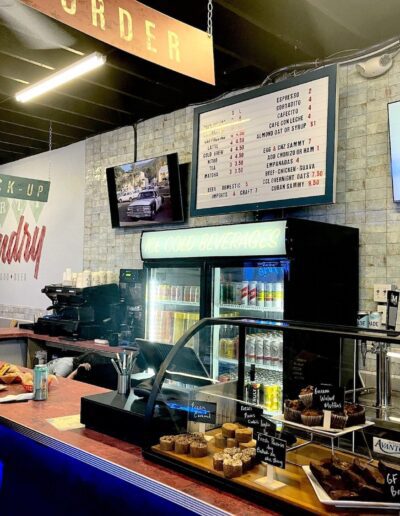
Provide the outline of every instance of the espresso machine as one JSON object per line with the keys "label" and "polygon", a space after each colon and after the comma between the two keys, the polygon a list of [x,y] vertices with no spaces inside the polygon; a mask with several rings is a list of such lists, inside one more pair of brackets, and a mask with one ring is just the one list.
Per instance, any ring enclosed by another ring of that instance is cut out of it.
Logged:
{"label": "espresso machine", "polygon": [[121,344],[129,346],[133,344],[136,338],[144,338],[144,271],[141,269],[120,269],[120,275],[119,282],[121,305]]}
{"label": "espresso machine", "polygon": [[91,287],[79,288],[56,285],[47,285],[41,290],[51,300],[52,305],[47,308],[51,313],[38,319],[33,328],[36,333],[54,336],[64,336],[83,340],[88,339],[103,338],[112,341],[111,337],[118,334],[120,327],[120,300],[118,284],[106,284]]}

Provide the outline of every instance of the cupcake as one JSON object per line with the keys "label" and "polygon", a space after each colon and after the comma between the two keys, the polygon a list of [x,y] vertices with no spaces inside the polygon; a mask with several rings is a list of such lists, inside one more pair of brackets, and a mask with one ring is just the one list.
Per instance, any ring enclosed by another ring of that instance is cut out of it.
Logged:
{"label": "cupcake", "polygon": [[303,409],[304,411],[305,406],[301,400],[285,400],[284,407],[284,419],[288,421],[297,422],[301,422],[301,413]]}
{"label": "cupcake", "polygon": [[321,426],[323,422],[323,412],[319,410],[313,409],[306,409],[302,411],[301,416],[301,421],[304,425],[309,426]]}
{"label": "cupcake", "polygon": [[303,403],[306,408],[310,408],[312,406],[313,398],[314,387],[310,385],[300,390],[299,398]]}
{"label": "cupcake", "polygon": [[172,435],[168,436],[164,436],[160,437],[160,450],[167,451],[174,451],[175,443],[175,439],[176,437]]}
{"label": "cupcake", "polygon": [[360,405],[349,403],[345,403],[344,410],[345,415],[346,413],[347,419],[346,426],[349,427],[357,425],[364,424],[366,420],[365,417],[365,408]]}
{"label": "cupcake", "polygon": [[175,452],[179,454],[188,454],[190,450],[191,439],[185,435],[179,435],[175,440]]}
{"label": "cupcake", "polygon": [[347,416],[344,412],[340,412],[339,411],[335,412],[331,412],[331,423],[330,427],[334,429],[342,429],[346,426],[347,418],[348,420]]}
{"label": "cupcake", "polygon": [[207,442],[199,440],[193,440],[190,444],[190,455],[193,457],[198,458],[207,456],[207,451],[208,447],[207,446]]}

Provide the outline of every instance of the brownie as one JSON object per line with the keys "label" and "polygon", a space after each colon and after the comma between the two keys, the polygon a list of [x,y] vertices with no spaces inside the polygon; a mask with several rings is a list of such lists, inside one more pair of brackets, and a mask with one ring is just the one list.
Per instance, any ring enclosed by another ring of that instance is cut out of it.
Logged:
{"label": "brownie", "polygon": [[334,490],[329,493],[329,496],[334,500],[355,500],[359,499],[359,496],[357,492],[349,490]]}
{"label": "brownie", "polygon": [[312,461],[311,461],[309,466],[311,471],[317,480],[321,482],[322,481],[328,479],[331,475],[330,471],[319,464]]}
{"label": "brownie", "polygon": [[367,484],[366,480],[361,476],[350,469],[346,469],[348,470],[343,471],[343,479],[348,487],[351,488],[360,488],[363,486]]}
{"label": "brownie", "polygon": [[345,461],[341,461],[335,457],[331,462],[329,468],[332,473],[338,475],[342,475],[344,471],[348,470],[351,468],[351,464]]}
{"label": "brownie", "polygon": [[384,493],[383,489],[380,488],[372,485],[366,484],[361,487],[359,491],[360,495],[360,498],[367,501],[383,501],[384,499]]}
{"label": "brownie", "polygon": [[346,488],[345,482],[343,480],[340,475],[332,475],[327,478],[323,480],[319,481],[323,487],[328,493],[333,490],[345,490]]}
{"label": "brownie", "polygon": [[352,469],[366,480],[368,484],[380,486],[384,486],[384,478],[380,471],[375,467],[371,466],[357,458],[355,458],[353,462]]}

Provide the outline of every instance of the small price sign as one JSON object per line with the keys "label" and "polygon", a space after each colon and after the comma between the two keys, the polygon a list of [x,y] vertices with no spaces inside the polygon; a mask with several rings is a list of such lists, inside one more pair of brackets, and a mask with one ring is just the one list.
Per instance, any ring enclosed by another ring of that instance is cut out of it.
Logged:
{"label": "small price sign", "polygon": [[324,410],[335,411],[343,411],[344,407],[344,388],[332,385],[324,384],[319,384],[314,387],[313,400],[313,405],[317,408]]}
{"label": "small price sign", "polygon": [[196,400],[190,402],[189,411],[189,420],[197,423],[214,424],[216,423],[217,404],[215,403]]}
{"label": "small price sign", "polygon": [[385,480],[384,489],[385,492],[390,501],[398,503],[400,502],[400,470],[399,466],[385,462],[381,461],[379,464],[379,469],[383,475]]}
{"label": "small price sign", "polygon": [[259,434],[258,436],[256,448],[257,457],[262,461],[270,465],[285,469],[286,459],[286,441],[266,434]]}
{"label": "small price sign", "polygon": [[252,405],[238,404],[238,418],[240,422],[250,427],[255,428],[260,426],[262,414],[263,412],[261,408],[250,406]]}

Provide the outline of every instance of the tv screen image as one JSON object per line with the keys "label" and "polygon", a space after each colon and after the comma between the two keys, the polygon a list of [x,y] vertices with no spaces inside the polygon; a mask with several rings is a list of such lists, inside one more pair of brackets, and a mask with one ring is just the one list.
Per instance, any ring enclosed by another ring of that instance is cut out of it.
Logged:
{"label": "tv screen image", "polygon": [[391,166],[391,170],[393,190],[393,198],[394,202],[400,202],[400,101],[388,103],[389,128],[390,144]]}
{"label": "tv screen image", "polygon": [[164,225],[183,221],[182,199],[179,172],[178,155],[170,154],[111,167],[106,170],[111,215],[112,227],[136,227]]}

